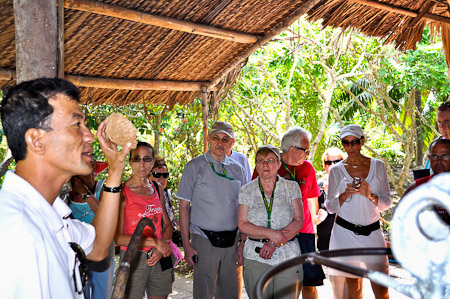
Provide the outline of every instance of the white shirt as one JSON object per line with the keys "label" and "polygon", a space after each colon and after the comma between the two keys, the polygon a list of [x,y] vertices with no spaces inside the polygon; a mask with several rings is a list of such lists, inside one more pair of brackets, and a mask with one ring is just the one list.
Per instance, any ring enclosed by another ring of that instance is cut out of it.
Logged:
{"label": "white shirt", "polygon": [[84,298],[84,295],[79,295],[75,293],[73,276],[75,264],[75,252],[69,247],[69,242],[76,242],[82,247],[87,255],[92,251],[95,234],[95,228],[89,224],[68,218],[71,212],[70,208],[58,197],[51,207],[48,202],[37,190],[26,181],[9,170],[5,177],[0,194],[0,239],[2,243],[0,247],[0,288],[2,298]]}
{"label": "white shirt", "polygon": [[[302,196],[301,191],[297,182],[286,180],[283,178],[279,177],[274,192],[274,196],[271,219],[271,228],[275,230],[281,230],[293,221],[294,214],[294,210],[292,206],[292,201],[297,200],[301,201]],[[241,188],[239,195],[239,204],[244,205],[248,207],[247,216],[248,221],[256,226],[267,227],[268,216],[257,178]],[[296,257],[300,255],[300,250],[299,245],[296,239],[288,243],[281,247],[276,248],[271,258],[267,260],[261,258],[255,250],[256,247],[262,248],[264,243],[257,241],[249,240],[245,241],[243,257],[273,266],[277,265],[286,260]],[[271,195],[265,195],[267,201],[270,201]]]}

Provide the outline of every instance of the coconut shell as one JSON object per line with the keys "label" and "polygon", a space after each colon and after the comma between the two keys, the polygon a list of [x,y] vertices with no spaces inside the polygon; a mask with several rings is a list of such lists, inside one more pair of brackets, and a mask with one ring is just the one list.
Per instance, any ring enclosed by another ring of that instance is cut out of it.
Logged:
{"label": "coconut shell", "polygon": [[126,117],[118,113],[114,113],[107,117],[105,131],[107,136],[111,142],[119,146],[124,147],[128,142],[132,142],[132,149],[136,148],[137,144],[137,129],[133,125]]}

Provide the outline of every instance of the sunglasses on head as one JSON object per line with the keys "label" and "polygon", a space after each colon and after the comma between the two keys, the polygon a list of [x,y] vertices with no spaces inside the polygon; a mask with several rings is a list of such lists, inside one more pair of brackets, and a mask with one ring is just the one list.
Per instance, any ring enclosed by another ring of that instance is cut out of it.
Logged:
{"label": "sunglasses on head", "polygon": [[152,176],[156,178],[160,178],[162,176],[163,178],[167,178],[169,177],[169,173],[168,173],[152,172]]}
{"label": "sunglasses on head", "polygon": [[350,141],[345,140],[341,140],[343,146],[347,146],[351,145],[352,146],[359,145],[361,144],[361,140],[365,137],[361,137],[361,138]]}
{"label": "sunglasses on head", "polygon": [[151,157],[145,156],[147,157],[133,157],[129,159],[133,162],[140,162],[141,160],[148,163],[153,161],[153,158]]}
{"label": "sunglasses on head", "polygon": [[334,161],[328,160],[324,161],[325,165],[330,165],[339,163],[339,162],[343,160],[339,159],[337,160],[332,160]]}

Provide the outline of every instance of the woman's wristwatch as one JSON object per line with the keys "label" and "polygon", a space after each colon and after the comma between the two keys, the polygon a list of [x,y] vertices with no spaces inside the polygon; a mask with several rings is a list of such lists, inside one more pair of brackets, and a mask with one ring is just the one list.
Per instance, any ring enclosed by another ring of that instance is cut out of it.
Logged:
{"label": "woman's wristwatch", "polygon": [[83,194],[82,195],[82,199],[85,201],[89,200],[87,199],[93,194],[89,191]]}
{"label": "woman's wristwatch", "polygon": [[373,198],[371,199],[369,196],[369,200],[373,202],[374,203],[376,203],[376,200],[378,200],[378,196],[372,193],[369,195]]}

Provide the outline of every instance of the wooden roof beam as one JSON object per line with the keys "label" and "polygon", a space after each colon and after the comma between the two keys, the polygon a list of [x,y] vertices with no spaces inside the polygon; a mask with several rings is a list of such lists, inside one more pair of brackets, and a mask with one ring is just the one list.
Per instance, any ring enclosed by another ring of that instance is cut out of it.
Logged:
{"label": "wooden roof beam", "polygon": [[[159,80],[137,80],[115,79],[68,75],[65,75],[64,78],[70,81],[79,87],[85,87],[100,88],[113,89],[136,90],[159,90],[182,91],[202,91],[202,86],[206,86],[210,84],[210,82],[194,81],[181,81]],[[0,68],[0,80],[8,81],[8,80],[16,80],[16,72],[13,70]]]}
{"label": "wooden roof beam", "polygon": [[207,85],[211,82],[187,81],[152,80],[137,80],[117,79],[113,79],[92,77],[78,76],[66,75],[65,78],[73,83],[77,86],[84,87],[102,88],[111,89],[140,90],[159,90],[182,91],[201,91],[203,86]]}
{"label": "wooden roof beam", "polygon": [[251,44],[257,42],[257,36],[249,34],[222,29],[212,26],[183,21],[173,18],[145,13],[135,10],[125,8],[114,5],[99,2],[91,0],[64,0],[64,8],[99,14],[103,15],[155,26],[186,32],[192,34],[202,35],[214,38],[222,39],[240,43],[246,43]]}
{"label": "wooden roof beam", "polygon": [[[421,15],[420,13],[407,9],[400,7],[382,3],[376,1],[370,0],[349,0],[347,1],[362,4],[371,7],[387,11],[404,15],[415,18]],[[430,20],[437,21],[444,23],[450,24],[450,18],[442,16],[432,14],[428,13],[424,13],[426,14],[423,14],[423,18]]]}

